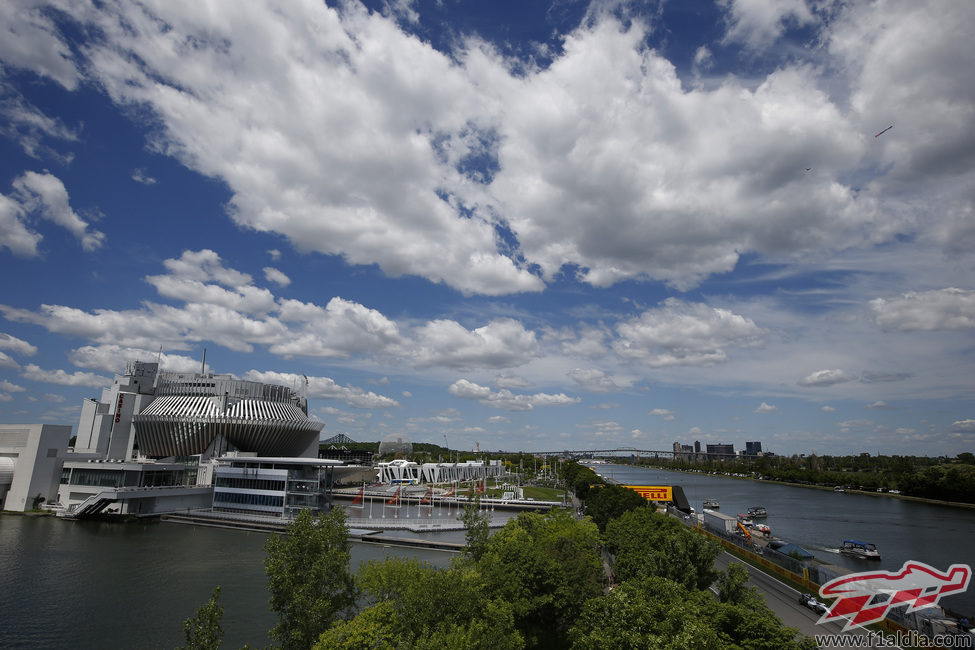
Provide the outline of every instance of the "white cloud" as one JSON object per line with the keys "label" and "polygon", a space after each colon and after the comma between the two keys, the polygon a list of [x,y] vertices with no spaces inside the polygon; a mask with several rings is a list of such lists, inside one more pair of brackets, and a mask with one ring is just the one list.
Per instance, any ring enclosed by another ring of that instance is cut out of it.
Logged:
{"label": "white cloud", "polygon": [[403,340],[397,325],[378,311],[339,297],[333,297],[324,308],[314,304],[291,300],[281,300],[278,318],[285,323],[297,323],[297,330],[275,341],[270,347],[270,352],[287,357],[296,356],[312,356],[346,358],[353,355],[367,352],[378,354],[396,350]]}
{"label": "white cloud", "polygon": [[569,377],[580,387],[591,392],[602,393],[620,392],[620,387],[616,384],[611,376],[607,375],[604,371],[597,369],[589,369],[575,368],[568,372]]}
{"label": "white cloud", "polygon": [[767,404],[766,402],[762,402],[759,407],[756,408],[754,412],[762,414],[773,413],[779,412],[777,406]]}
{"label": "white cloud", "polygon": [[799,380],[799,385],[804,386],[828,386],[840,383],[854,381],[858,378],[840,369],[833,369],[831,370],[822,370],[816,371]]}
{"label": "white cloud", "polygon": [[37,351],[37,347],[27,342],[6,333],[0,332],[0,349],[8,349],[18,354],[28,356],[33,356]]}
{"label": "white cloud", "polygon": [[267,281],[283,287],[287,286],[291,283],[291,279],[285,274],[279,270],[272,267],[265,267],[263,270]]}
{"label": "white cloud", "polygon": [[78,367],[92,369],[121,374],[128,363],[132,361],[159,362],[161,371],[189,373],[199,372],[201,368],[201,360],[181,355],[176,355],[168,353],[161,353],[158,349],[154,351],[142,348],[125,347],[119,345],[106,344],[95,346],[83,346],[73,350],[69,354],[69,359],[73,365]]}
{"label": "white cloud", "polygon": [[[826,95],[818,68],[786,64],[755,85],[730,78],[709,89],[685,87],[670,62],[645,45],[649,27],[634,20],[626,28],[605,11],[565,37],[563,51],[548,68],[517,67],[477,39],[458,39],[451,57],[399,29],[394,20],[353,5],[297,4],[288,13],[255,2],[227,13],[200,6],[166,4],[70,9],[74,17],[105,37],[90,47],[86,69],[117,103],[146,106],[158,119],[155,147],[205,175],[222,179],[231,188],[230,216],[242,226],[285,235],[298,250],[340,254],[351,264],[378,264],[389,275],[414,274],[471,293],[497,294],[541,290],[543,281],[507,256],[494,227],[508,228],[518,240],[517,259],[537,265],[546,280],[568,265],[595,287],[647,276],[687,289],[709,275],[732,270],[742,252],[787,256],[833,251],[893,236],[900,218],[877,210],[869,192],[857,193],[837,178],[862,158],[867,145],[857,123]],[[806,25],[813,17],[800,0],[732,3],[732,34],[748,42],[773,39],[790,20]],[[490,160],[497,171],[479,178],[464,165],[472,156]],[[819,171],[813,178],[802,171],[811,163]]]}
{"label": "white cloud", "polygon": [[741,42],[749,48],[755,50],[763,49],[773,44],[782,34],[789,24],[804,25],[815,22],[816,18],[804,0],[721,0],[721,4],[729,9],[728,30],[724,40],[732,42]]}
{"label": "white cloud", "polygon": [[666,421],[672,421],[677,417],[671,410],[667,409],[659,408],[655,408],[649,412],[649,415],[654,416],[658,416],[662,418]]}
{"label": "white cloud", "polygon": [[55,26],[39,3],[29,2],[16,2],[12,3],[0,3],[0,59],[12,67],[22,68],[53,79],[69,90],[75,89],[80,79],[80,73],[72,62],[70,49],[58,35]]}
{"label": "white cloud", "polygon": [[535,406],[561,406],[579,403],[582,399],[570,397],[562,393],[556,394],[537,393],[533,394],[515,394],[506,389],[495,391],[465,379],[459,379],[448,388],[448,392],[457,397],[464,399],[476,400],[485,405],[504,410],[515,411],[528,411],[533,410]]}
{"label": "white cloud", "polygon": [[4,352],[0,351],[0,368],[20,369],[20,364]]}
{"label": "white cloud", "polygon": [[495,383],[500,388],[527,388],[533,385],[532,381],[523,377],[515,375],[508,375],[506,374],[497,376]]}
{"label": "white cloud", "polygon": [[909,292],[895,298],[878,298],[870,301],[870,306],[877,324],[885,330],[892,331],[969,329],[975,327],[975,291],[952,288],[922,292]]}
{"label": "white cloud", "polygon": [[153,185],[157,183],[156,179],[148,174],[146,170],[142,168],[135,168],[131,174],[131,178],[137,182],[146,185]]}
{"label": "white cloud", "polygon": [[15,194],[24,213],[37,215],[67,229],[80,241],[84,250],[90,252],[98,249],[103,245],[105,238],[104,233],[89,228],[88,224],[76,214],[70,206],[68,193],[60,179],[48,173],[40,174],[29,170],[13,182]]}
{"label": "white cloud", "polygon": [[16,87],[0,78],[0,115],[4,118],[0,125],[0,134],[18,143],[23,151],[29,156],[37,159],[50,158],[62,164],[69,164],[73,159],[73,153],[62,154],[45,144],[45,139],[50,138],[71,143],[78,141],[77,133],[63,124],[60,120],[49,117],[25,98]]}
{"label": "white cloud", "polygon": [[503,368],[525,364],[540,353],[535,333],[527,330],[521,322],[508,318],[498,318],[482,327],[469,330],[453,320],[436,320],[419,327],[416,332],[416,349],[411,353],[417,365],[435,365],[456,368]]}
{"label": "white cloud", "polygon": [[112,378],[101,376],[91,373],[77,371],[73,373],[69,373],[63,370],[45,370],[34,364],[28,364],[23,369],[21,375],[29,380],[68,386],[104,387],[111,384]]}
{"label": "white cloud", "polygon": [[43,239],[41,235],[29,229],[23,220],[25,212],[19,201],[4,195],[0,193],[0,246],[7,248],[13,254],[22,257],[33,257],[37,255],[37,244]]}
{"label": "white cloud", "polygon": [[[357,387],[347,386],[341,386],[329,377],[308,376],[307,396],[311,398],[340,400],[353,407],[363,409],[386,408],[400,406],[396,400]],[[251,370],[244,374],[244,378],[249,380],[293,387],[300,391],[305,378],[299,374]]]}
{"label": "white cloud", "polygon": [[960,433],[975,433],[975,419],[967,419],[963,420],[959,420],[952,423],[949,428],[951,432]]}
{"label": "white cloud", "polygon": [[764,331],[749,319],[725,309],[715,308],[699,303],[688,303],[669,297],[660,308],[648,310],[638,317],[617,325],[619,337],[612,346],[621,357],[642,360],[652,366],[693,365],[709,365],[726,361],[728,357],[726,348],[732,346],[753,346],[761,342]]}
{"label": "white cloud", "polygon": [[3,379],[0,383],[0,390],[7,392],[23,392],[26,390],[24,388],[18,385]]}
{"label": "white cloud", "polygon": [[820,407],[820,411],[828,413],[836,412],[836,408],[832,406],[828,405],[823,405],[825,406]]}
{"label": "white cloud", "polygon": [[874,422],[869,420],[859,419],[849,420],[838,423],[841,433],[851,433],[866,432],[873,428]]}

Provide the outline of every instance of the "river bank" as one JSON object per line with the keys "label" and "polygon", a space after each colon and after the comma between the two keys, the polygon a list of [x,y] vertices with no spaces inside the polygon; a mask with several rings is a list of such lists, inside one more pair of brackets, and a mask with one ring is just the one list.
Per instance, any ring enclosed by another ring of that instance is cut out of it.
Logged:
{"label": "river bank", "polygon": [[[738,475],[730,473],[712,472],[706,472],[646,464],[637,464],[632,467],[639,467],[676,472],[687,474],[695,474],[750,481],[759,483],[772,484],[813,489],[831,492],[835,490],[835,486],[829,486],[751,477]],[[888,497],[908,501],[927,504],[962,508],[975,510],[975,503],[969,503],[919,497],[886,491],[881,492],[845,487],[843,491],[853,494],[867,495],[874,497]]]}

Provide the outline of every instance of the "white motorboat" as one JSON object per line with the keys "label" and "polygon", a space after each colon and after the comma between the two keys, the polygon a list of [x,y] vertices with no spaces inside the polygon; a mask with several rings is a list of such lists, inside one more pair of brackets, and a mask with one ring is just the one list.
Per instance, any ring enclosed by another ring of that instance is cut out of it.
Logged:
{"label": "white motorboat", "polygon": [[845,555],[862,559],[871,559],[880,560],[880,554],[875,544],[856,540],[844,540],[843,545],[838,551]]}

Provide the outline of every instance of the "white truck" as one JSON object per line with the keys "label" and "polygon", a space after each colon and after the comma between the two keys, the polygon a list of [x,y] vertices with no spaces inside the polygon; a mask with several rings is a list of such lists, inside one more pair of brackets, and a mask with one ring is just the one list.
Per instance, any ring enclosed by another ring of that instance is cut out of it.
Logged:
{"label": "white truck", "polygon": [[705,525],[710,528],[718,531],[731,534],[735,534],[737,530],[737,518],[726,515],[714,510],[705,509],[703,512]]}

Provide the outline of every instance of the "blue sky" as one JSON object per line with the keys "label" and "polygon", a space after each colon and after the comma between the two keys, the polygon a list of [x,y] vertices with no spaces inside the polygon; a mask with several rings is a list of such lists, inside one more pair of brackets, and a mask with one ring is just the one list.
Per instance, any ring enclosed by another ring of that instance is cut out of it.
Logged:
{"label": "blue sky", "polygon": [[975,84],[975,4],[951,1],[723,0],[719,2],[247,2],[46,3],[25,1],[0,4],[0,320],[0,421],[76,424],[82,398],[97,395],[128,360],[161,358],[165,370],[194,371],[205,353],[210,371],[291,385],[307,374],[311,413],[326,422],[325,433],[372,441],[394,434],[464,449],[542,450],[626,447],[669,449],[673,443],[759,441],[775,453],[952,455],[975,448],[975,274]]}

